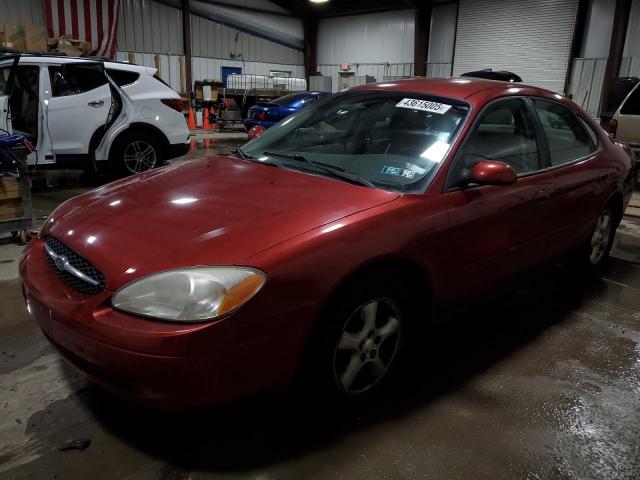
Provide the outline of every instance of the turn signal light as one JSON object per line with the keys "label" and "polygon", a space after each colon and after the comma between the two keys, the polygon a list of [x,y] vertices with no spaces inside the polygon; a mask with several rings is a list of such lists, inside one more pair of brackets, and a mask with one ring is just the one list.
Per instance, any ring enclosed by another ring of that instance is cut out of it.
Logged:
{"label": "turn signal light", "polygon": [[611,138],[615,139],[617,133],[618,121],[614,118],[613,117],[610,121],[608,129],[608,133]]}
{"label": "turn signal light", "polygon": [[178,112],[182,113],[186,102],[186,100],[181,98],[172,98],[170,99],[161,99],[161,102],[171,108]]}
{"label": "turn signal light", "polygon": [[263,111],[262,111],[255,114],[254,118],[261,121],[266,120],[268,116],[267,112]]}

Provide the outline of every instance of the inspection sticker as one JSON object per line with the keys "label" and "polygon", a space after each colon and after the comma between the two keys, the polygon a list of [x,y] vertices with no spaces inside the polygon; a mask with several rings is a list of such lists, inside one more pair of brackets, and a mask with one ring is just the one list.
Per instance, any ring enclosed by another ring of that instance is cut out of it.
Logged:
{"label": "inspection sticker", "polygon": [[403,108],[426,111],[434,113],[443,114],[447,112],[451,107],[451,105],[443,104],[436,102],[429,101],[417,99],[405,98],[399,102],[395,107]]}
{"label": "inspection sticker", "polygon": [[414,177],[416,172],[414,171],[397,167],[387,166],[383,166],[380,173],[386,175],[390,175],[399,176],[410,179]]}

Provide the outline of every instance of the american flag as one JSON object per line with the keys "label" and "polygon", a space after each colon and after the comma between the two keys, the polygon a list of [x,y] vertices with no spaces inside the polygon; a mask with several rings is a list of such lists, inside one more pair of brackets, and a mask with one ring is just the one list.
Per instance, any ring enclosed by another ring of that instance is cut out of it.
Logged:
{"label": "american flag", "polygon": [[113,58],[116,47],[116,33],[120,0],[45,0],[45,11],[49,37],[56,38],[66,35],[72,38],[92,44],[92,55]]}

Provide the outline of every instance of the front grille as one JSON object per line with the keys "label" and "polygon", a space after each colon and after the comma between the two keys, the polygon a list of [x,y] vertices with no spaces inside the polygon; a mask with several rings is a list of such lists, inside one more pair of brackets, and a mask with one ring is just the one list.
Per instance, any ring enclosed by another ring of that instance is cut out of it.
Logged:
{"label": "front grille", "polygon": [[47,261],[56,274],[67,284],[79,291],[88,294],[97,294],[102,292],[105,287],[105,279],[102,273],[87,261],[57,239],[48,235],[45,239],[45,243],[56,255],[65,257],[69,265],[76,269],[97,282],[97,285],[93,285],[66,270],[62,270],[56,266],[54,259],[45,251],[45,257]]}

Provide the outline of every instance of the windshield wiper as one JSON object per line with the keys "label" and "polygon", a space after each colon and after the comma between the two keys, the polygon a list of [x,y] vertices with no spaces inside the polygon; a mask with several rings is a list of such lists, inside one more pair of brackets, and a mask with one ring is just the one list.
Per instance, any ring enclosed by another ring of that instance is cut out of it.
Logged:
{"label": "windshield wiper", "polygon": [[234,150],[233,151],[232,153],[236,154],[242,159],[253,159],[257,158],[253,156],[244,151],[241,147],[239,147]]}
{"label": "windshield wiper", "polygon": [[353,183],[362,185],[371,188],[376,188],[376,186],[370,181],[360,176],[346,172],[346,171],[343,167],[322,162],[312,160],[298,154],[289,154],[276,152],[264,151],[263,154],[270,156],[277,156],[294,160],[304,162],[330,175],[347,181]]}

